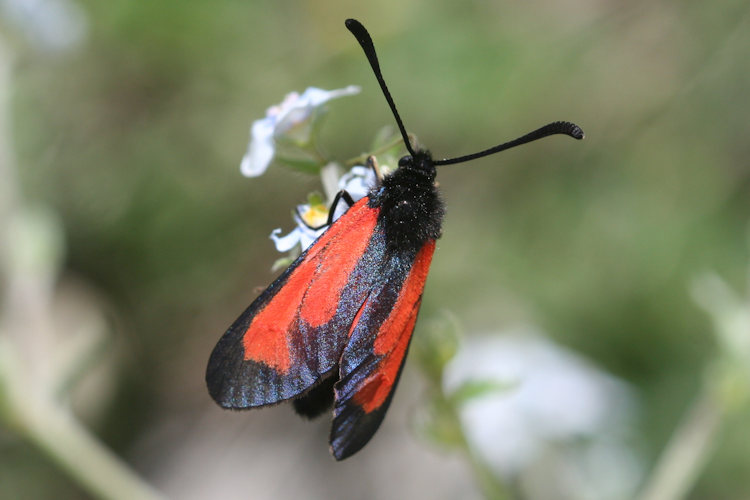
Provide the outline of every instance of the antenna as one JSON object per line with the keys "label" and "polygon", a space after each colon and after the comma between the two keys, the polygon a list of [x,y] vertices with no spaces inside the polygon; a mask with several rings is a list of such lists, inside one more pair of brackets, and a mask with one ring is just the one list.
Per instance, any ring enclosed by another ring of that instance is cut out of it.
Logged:
{"label": "antenna", "polygon": [[345,22],[346,27],[355,37],[361,46],[372,68],[378,82],[393,114],[398,126],[406,147],[410,154],[414,157],[415,153],[411,145],[409,138],[391,95],[383,78],[374,46],[371,37],[363,25],[355,19],[347,19]]}
{"label": "antenna", "polygon": [[[552,135],[563,134],[579,140],[584,138],[584,133],[582,129],[573,123],[565,121],[555,121],[518,138],[479,152],[454,158],[432,161],[435,166],[461,163],[486,156]],[[354,19],[347,19],[345,23],[346,27],[355,37],[361,46],[370,64],[397,123],[405,145],[410,154],[414,157],[415,153],[412,147],[407,133],[391,95],[383,78],[372,39],[367,31],[361,23]]]}
{"label": "antenna", "polygon": [[460,163],[490,155],[505,150],[552,135],[559,134],[564,134],[579,140],[585,137],[582,129],[573,123],[565,121],[557,121],[548,124],[525,135],[513,140],[479,152],[450,159],[437,160],[433,161],[433,165],[447,165]]}

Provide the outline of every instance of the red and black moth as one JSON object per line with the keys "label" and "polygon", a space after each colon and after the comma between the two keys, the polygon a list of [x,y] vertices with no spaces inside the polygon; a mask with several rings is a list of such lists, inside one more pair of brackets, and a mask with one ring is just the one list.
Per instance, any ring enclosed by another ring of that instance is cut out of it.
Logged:
{"label": "red and black moth", "polygon": [[333,421],[330,436],[331,452],[338,461],[353,455],[368,442],[381,424],[399,379],[418,313],[436,241],[440,237],[444,207],[435,184],[436,166],[460,163],[559,133],[582,140],[583,130],[569,122],[554,122],[514,140],[477,153],[450,159],[434,160],[427,150],[413,148],[382,75],[371,38],[360,22],[349,18],[345,24],[361,45],[391,109],[409,154],[400,159],[397,170],[381,179],[366,197],[354,203],[348,193],[341,191],[334,200],[330,214],[342,200],[350,206],[334,223],[329,215],[329,228],[241,314],[223,335],[210,356],[206,376],[209,393],[221,407],[235,409],[262,407],[293,399],[296,412],[311,419],[333,406]]}

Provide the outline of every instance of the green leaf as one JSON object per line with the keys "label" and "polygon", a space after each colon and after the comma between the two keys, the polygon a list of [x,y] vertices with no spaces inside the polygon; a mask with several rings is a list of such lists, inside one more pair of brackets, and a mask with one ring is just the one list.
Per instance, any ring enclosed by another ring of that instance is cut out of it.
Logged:
{"label": "green leaf", "polygon": [[318,191],[314,191],[309,193],[307,197],[307,202],[310,206],[314,206],[318,205],[325,204],[325,200],[322,194]]}
{"label": "green leaf", "polygon": [[444,399],[436,399],[421,411],[415,427],[418,434],[434,444],[447,448],[460,448],[464,443],[463,431],[457,415]]}
{"label": "green leaf", "polygon": [[430,380],[439,384],[445,366],[455,355],[459,347],[461,336],[461,328],[454,316],[447,312],[424,323],[424,327],[419,330],[419,334],[414,337],[411,350],[421,369]]}
{"label": "green leaf", "polygon": [[271,267],[271,271],[274,272],[287,267],[293,263],[296,258],[291,255],[287,255],[276,260]]}
{"label": "green leaf", "polygon": [[318,174],[324,163],[318,160],[309,158],[299,158],[283,157],[277,155],[274,159],[277,163],[285,165],[307,174]]}

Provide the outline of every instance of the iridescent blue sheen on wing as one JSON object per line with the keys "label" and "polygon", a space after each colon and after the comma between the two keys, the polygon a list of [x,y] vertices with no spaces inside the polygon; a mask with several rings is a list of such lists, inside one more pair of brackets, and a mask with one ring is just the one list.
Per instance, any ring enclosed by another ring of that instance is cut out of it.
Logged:
{"label": "iridescent blue sheen on wing", "polygon": [[[225,408],[241,409],[268,405],[302,396],[335,372],[354,318],[368,295],[377,276],[371,272],[373,267],[377,268],[384,259],[385,247],[382,231],[371,234],[364,253],[359,258],[348,278],[346,286],[338,290],[329,290],[328,300],[335,305],[335,312],[329,322],[313,327],[299,314],[305,304],[306,292],[297,307],[297,312],[285,331],[285,344],[288,348],[291,361],[289,371],[285,372],[253,359],[247,359],[243,341],[249,326],[257,315],[276,298],[280,290],[287,285],[290,276],[311,252],[318,250],[323,236],[306,251],[264,292],[254,301],[230,327],[220,340],[211,355],[206,372],[206,379],[209,391],[214,400]],[[316,272],[312,274],[310,282],[306,284],[307,290],[312,287],[324,266],[320,263]],[[339,221],[346,220],[348,211],[327,231],[336,231]],[[339,239],[333,239],[329,245],[339,245]]]}
{"label": "iridescent blue sheen on wing", "polygon": [[391,401],[403,367],[421,303],[422,296],[435,246],[435,240],[428,240],[415,252],[407,249],[397,253],[389,253],[387,273],[389,279],[381,281],[382,287],[368,297],[359,320],[353,330],[340,362],[339,372],[340,380],[334,387],[335,391],[334,418],[331,435],[331,448],[335,457],[340,460],[349,456],[363,447],[377,430]]}
{"label": "iridescent blue sheen on wing", "polygon": [[[391,254],[379,271],[379,279],[375,284],[366,301],[361,315],[354,329],[340,361],[339,372],[339,381],[334,385],[335,393],[334,416],[330,438],[330,444],[333,455],[337,460],[341,460],[355,453],[368,442],[380,426],[393,395],[394,384],[385,402],[376,409],[368,412],[354,399],[356,395],[365,385],[367,378],[377,371],[384,356],[374,354],[374,344],[381,327],[392,312],[409,272],[416,252],[412,250],[405,253]],[[410,336],[412,332],[403,332]]]}

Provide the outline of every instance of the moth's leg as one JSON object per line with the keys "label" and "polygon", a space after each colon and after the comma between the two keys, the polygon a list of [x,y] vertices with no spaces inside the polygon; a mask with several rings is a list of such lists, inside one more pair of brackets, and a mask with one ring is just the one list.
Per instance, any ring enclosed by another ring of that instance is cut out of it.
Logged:
{"label": "moth's leg", "polygon": [[332,224],[335,213],[339,203],[342,199],[347,205],[347,208],[351,207],[355,203],[353,199],[349,193],[345,190],[340,190],[335,196],[330,208],[328,217],[327,224],[328,225]]}
{"label": "moth's leg", "polygon": [[382,181],[383,177],[382,172],[379,167],[376,157],[370,154],[366,161],[366,166],[371,169],[372,169],[374,174],[375,174],[377,186],[382,185]]}
{"label": "moth's leg", "polygon": [[343,200],[347,205],[347,207],[351,207],[354,203],[354,201],[350,194],[345,190],[341,190],[336,195],[331,205],[326,223],[319,226],[312,226],[305,221],[298,207],[297,206],[296,212],[298,217],[302,223],[304,225],[309,229],[314,230],[318,230],[330,225],[333,221],[334,214],[339,203]]}

